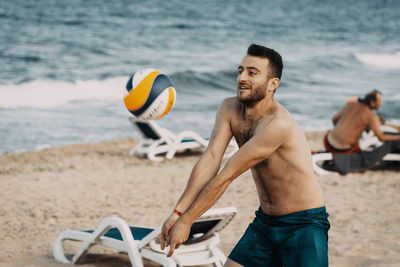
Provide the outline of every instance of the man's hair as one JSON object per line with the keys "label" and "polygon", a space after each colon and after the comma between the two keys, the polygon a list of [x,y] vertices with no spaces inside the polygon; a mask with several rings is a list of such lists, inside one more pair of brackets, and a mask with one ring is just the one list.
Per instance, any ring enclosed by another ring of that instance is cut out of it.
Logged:
{"label": "man's hair", "polygon": [[363,103],[369,106],[371,106],[371,102],[373,102],[377,101],[377,94],[381,95],[383,94],[379,91],[375,89],[365,95],[364,98],[359,98],[359,102]]}
{"label": "man's hair", "polygon": [[252,44],[248,47],[247,55],[259,57],[266,58],[269,60],[269,65],[271,69],[271,71],[268,78],[273,78],[277,77],[277,78],[281,79],[282,72],[283,66],[282,58],[280,54],[274,50],[260,45]]}

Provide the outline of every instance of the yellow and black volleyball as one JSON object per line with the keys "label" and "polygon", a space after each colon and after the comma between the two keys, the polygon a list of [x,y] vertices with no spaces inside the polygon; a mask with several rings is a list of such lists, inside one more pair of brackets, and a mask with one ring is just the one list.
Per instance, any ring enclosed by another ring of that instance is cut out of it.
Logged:
{"label": "yellow and black volleyball", "polygon": [[127,109],[135,116],[141,119],[148,120],[153,120],[161,118],[169,112],[174,106],[176,98],[176,92],[173,84],[169,77],[160,71],[155,69],[145,69],[137,71],[131,76],[126,85],[126,93],[124,97],[124,102]]}

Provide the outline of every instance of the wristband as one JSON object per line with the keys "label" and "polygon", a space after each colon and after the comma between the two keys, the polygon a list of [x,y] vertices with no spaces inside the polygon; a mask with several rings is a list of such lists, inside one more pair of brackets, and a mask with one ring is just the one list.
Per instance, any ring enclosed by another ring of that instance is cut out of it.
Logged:
{"label": "wristband", "polygon": [[173,212],[179,216],[180,216],[180,217],[184,214],[176,209],[175,208]]}

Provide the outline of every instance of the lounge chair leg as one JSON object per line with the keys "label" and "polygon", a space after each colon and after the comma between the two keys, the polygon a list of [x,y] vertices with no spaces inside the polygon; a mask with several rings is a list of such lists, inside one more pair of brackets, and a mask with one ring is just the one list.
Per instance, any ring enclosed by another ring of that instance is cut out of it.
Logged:
{"label": "lounge chair leg", "polygon": [[166,157],[168,159],[172,159],[174,156],[176,152],[176,146],[173,147],[167,152]]}
{"label": "lounge chair leg", "polygon": [[145,249],[141,251],[141,255],[145,258],[159,263],[163,265],[161,266],[168,267],[176,267],[176,265],[175,261],[170,258],[165,257],[165,255],[160,253],[156,253]]}
{"label": "lounge chair leg", "polygon": [[96,244],[97,240],[101,238],[105,232],[107,232],[110,227],[115,227],[119,230],[121,235],[123,239],[126,243],[128,247],[128,254],[131,261],[133,267],[143,267],[143,263],[137,246],[137,242],[134,241],[129,227],[122,219],[115,217],[109,217],[104,220],[99,226],[91,235],[89,239],[85,241],[73,258],[72,261],[73,264],[76,264],[89,249],[92,245]]}
{"label": "lounge chair leg", "polygon": [[152,153],[148,153],[147,156],[148,159],[155,162],[161,162],[163,161],[162,157],[158,156],[156,156],[156,155]]}
{"label": "lounge chair leg", "polygon": [[129,156],[133,156],[135,153],[135,147],[133,147],[129,152]]}

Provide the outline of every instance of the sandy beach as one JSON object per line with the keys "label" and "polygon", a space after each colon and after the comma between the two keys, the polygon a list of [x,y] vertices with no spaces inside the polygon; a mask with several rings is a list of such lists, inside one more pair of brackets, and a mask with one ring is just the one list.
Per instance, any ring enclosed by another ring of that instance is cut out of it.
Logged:
{"label": "sandy beach", "polygon": [[[138,141],[133,139],[123,139],[118,141],[91,144],[73,145],[15,154],[5,154],[0,156],[0,266],[69,266],[55,261],[52,254],[53,243],[60,232],[67,229],[93,229],[107,216],[119,216],[134,225],[152,227],[159,226],[170,212],[184,188],[194,163],[198,160],[199,154],[177,156],[173,160],[156,163],[128,155],[129,149]],[[326,206],[330,216],[331,228],[329,232],[329,256],[330,266],[399,266],[400,260],[400,172],[393,170],[378,170],[341,176],[335,173],[324,176],[317,176],[326,198]],[[227,255],[238,240],[253,217],[254,212],[258,207],[258,199],[250,173],[246,172],[233,183],[214,207],[236,206],[239,212],[232,222],[221,234],[221,247]],[[104,256],[105,248],[94,247],[82,266],[130,266],[126,256],[116,254]],[[322,149],[322,132],[309,132],[307,136],[311,149]],[[158,266],[147,261],[145,266]],[[66,249],[73,249],[72,245]]]}

